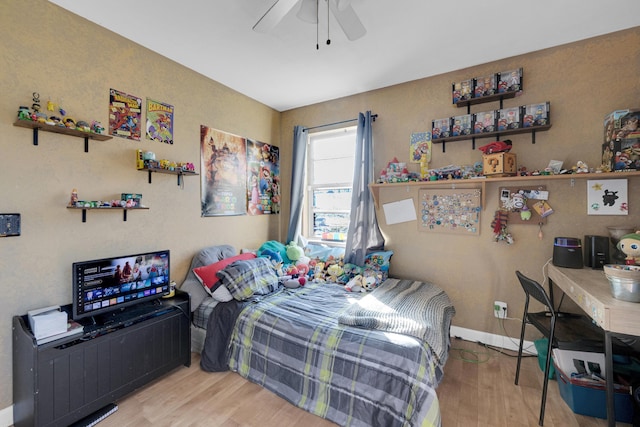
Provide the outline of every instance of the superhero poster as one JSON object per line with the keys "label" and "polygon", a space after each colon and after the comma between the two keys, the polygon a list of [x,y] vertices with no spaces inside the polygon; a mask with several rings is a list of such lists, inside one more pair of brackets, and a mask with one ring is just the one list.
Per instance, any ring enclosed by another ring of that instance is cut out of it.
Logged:
{"label": "superhero poster", "polygon": [[142,100],[136,96],[130,95],[114,89],[110,89],[109,122],[109,135],[140,141],[141,136],[141,122]]}
{"label": "superhero poster", "polygon": [[146,139],[153,140],[169,144],[173,144],[173,127],[174,107],[168,104],[152,100],[147,98],[146,127]]}
{"label": "superhero poster", "polygon": [[246,139],[242,137],[207,127],[201,125],[201,204],[203,217],[213,216],[240,215],[246,214],[247,209],[246,198],[247,187],[246,146]]}
{"label": "superhero poster", "polygon": [[251,215],[276,214],[280,213],[280,192],[279,169],[279,148],[275,146],[260,142],[247,139],[247,212]]}

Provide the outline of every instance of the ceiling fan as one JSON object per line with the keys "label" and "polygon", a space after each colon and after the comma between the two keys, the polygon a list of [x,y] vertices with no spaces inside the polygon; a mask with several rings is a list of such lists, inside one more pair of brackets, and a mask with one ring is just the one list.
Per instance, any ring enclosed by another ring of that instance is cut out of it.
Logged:
{"label": "ceiling fan", "polygon": [[319,1],[328,2],[329,9],[335,18],[349,40],[353,41],[358,39],[366,34],[366,30],[351,5],[351,0],[277,0],[253,27],[254,31],[267,33],[272,30],[284,17],[295,6],[300,2],[300,8],[297,14],[298,18],[306,22],[317,24],[318,22]]}

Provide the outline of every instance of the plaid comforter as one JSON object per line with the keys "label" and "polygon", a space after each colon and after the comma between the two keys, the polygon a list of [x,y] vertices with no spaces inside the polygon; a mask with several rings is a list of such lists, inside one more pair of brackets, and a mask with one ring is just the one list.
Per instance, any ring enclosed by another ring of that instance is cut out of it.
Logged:
{"label": "plaid comforter", "polygon": [[[446,357],[438,359],[426,343],[414,337],[388,332],[345,326],[338,323],[338,317],[364,294],[347,293],[338,285],[311,283],[302,288],[291,290],[287,289],[248,305],[239,316],[229,343],[229,368],[246,378],[268,389],[303,409],[343,426],[440,426],[439,404],[435,389],[442,378]],[[450,319],[444,320],[440,326],[448,338]]]}

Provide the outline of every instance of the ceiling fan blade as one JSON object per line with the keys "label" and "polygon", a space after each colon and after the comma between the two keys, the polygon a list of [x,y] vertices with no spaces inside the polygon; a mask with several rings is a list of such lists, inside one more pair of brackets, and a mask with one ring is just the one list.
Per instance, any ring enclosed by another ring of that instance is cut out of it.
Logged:
{"label": "ceiling fan blade", "polygon": [[337,21],[349,40],[353,41],[362,37],[366,34],[366,30],[354,10],[350,4],[342,10],[338,6],[335,1],[329,1],[330,8]]}
{"label": "ceiling fan blade", "polygon": [[272,30],[296,4],[299,0],[277,0],[253,27],[253,30],[259,32],[268,32]]}
{"label": "ceiling fan blade", "polygon": [[301,6],[296,16],[302,21],[314,24],[318,23],[317,8],[317,0],[301,0]]}
{"label": "ceiling fan blade", "polygon": [[350,6],[351,2],[351,0],[335,0],[337,8],[342,11],[343,10]]}

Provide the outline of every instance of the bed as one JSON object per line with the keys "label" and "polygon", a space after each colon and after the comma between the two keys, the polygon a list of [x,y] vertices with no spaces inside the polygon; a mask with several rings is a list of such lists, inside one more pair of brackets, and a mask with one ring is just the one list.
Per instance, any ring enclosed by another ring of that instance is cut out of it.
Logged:
{"label": "bed", "polygon": [[[455,310],[446,293],[436,286],[426,282],[389,278],[370,293],[353,293],[345,291],[344,286],[334,283],[309,283],[297,289],[289,289],[269,282],[260,271],[264,262],[258,260],[236,261],[226,266],[220,274],[225,288],[232,290],[232,297],[241,291],[247,298],[232,298],[222,302],[205,293],[204,298],[188,277],[180,288],[190,293],[193,306],[193,334],[196,339],[195,350],[201,350],[201,369],[213,372],[231,370],[277,394],[302,409],[344,426],[440,426],[440,414],[436,388],[442,379],[449,348],[449,329]],[[193,259],[192,266],[235,256],[235,249],[226,246],[206,248]],[[235,282],[250,283],[251,291],[236,289]]]}

